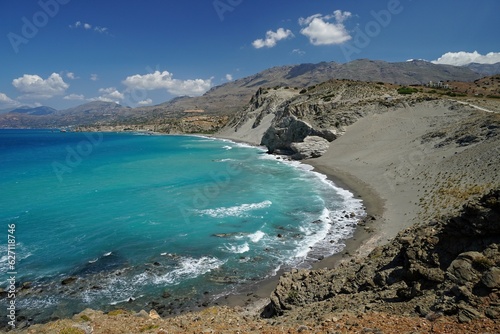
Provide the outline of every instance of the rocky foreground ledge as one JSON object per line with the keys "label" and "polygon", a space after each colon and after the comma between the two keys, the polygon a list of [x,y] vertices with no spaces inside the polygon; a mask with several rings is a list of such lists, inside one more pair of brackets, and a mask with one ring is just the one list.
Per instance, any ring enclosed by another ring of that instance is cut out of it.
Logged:
{"label": "rocky foreground ledge", "polygon": [[297,320],[305,320],[313,314],[317,317],[333,312],[347,310],[360,314],[374,312],[423,317],[429,319],[452,315],[459,323],[468,323],[474,320],[488,318],[498,322],[500,317],[500,190],[495,190],[482,198],[466,205],[460,215],[425,224],[419,224],[402,232],[389,244],[375,249],[367,258],[341,265],[334,270],[296,271],[283,275],[264,313],[268,317],[284,315]]}

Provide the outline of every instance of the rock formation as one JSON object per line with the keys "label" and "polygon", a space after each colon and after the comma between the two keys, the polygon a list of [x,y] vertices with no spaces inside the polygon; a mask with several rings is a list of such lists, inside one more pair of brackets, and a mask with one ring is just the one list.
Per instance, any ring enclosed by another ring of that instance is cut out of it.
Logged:
{"label": "rock formation", "polygon": [[[259,89],[246,108],[237,113],[229,122],[222,134],[224,136],[242,139],[266,146],[270,153],[285,154],[291,155],[293,159],[304,159],[320,156],[326,149],[325,139],[329,143],[342,135],[345,127],[352,124],[360,118],[373,113],[385,112],[389,108],[410,103],[416,98],[398,95],[395,85],[379,83],[371,83],[348,80],[332,80],[300,90],[287,87],[265,88]],[[300,154],[301,147],[311,146],[311,138],[308,144],[304,142],[307,137],[319,137],[325,140],[314,139],[316,147],[321,142],[322,149],[315,149],[315,153]]]}
{"label": "rock formation", "polygon": [[460,215],[424,224],[419,224],[402,232],[390,244],[376,248],[367,258],[357,262],[345,263],[333,270],[296,270],[282,276],[278,285],[271,297],[271,301],[265,312],[266,316],[286,314],[300,319],[305,313],[303,307],[307,306],[311,312],[331,311],[337,309],[346,309],[359,312],[372,311],[429,316],[433,314],[456,315],[460,322],[467,322],[480,317],[486,317],[496,320],[500,320],[500,190],[496,190],[465,205]]}

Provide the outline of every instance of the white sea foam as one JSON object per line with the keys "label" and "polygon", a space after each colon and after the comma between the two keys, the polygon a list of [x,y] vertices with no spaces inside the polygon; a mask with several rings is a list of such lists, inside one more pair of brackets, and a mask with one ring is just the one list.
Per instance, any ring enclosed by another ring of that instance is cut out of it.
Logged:
{"label": "white sea foam", "polygon": [[[342,242],[353,235],[358,219],[362,216],[366,214],[364,210],[362,200],[356,199],[350,191],[339,187],[325,175],[315,171],[313,166],[296,161],[290,161],[277,156],[269,155],[264,155],[259,159],[276,160],[303,171],[304,175],[301,179],[318,182],[319,187],[325,187],[324,191],[335,193],[340,198],[338,202],[339,207],[330,210],[325,206],[320,217],[312,220],[320,220],[322,223],[310,225],[305,221],[301,228],[301,232],[306,236],[303,239],[297,242],[297,246],[292,257],[283,259],[288,265],[297,265],[301,263],[309,257],[317,258],[321,256],[327,256],[332,255],[340,251],[346,246]],[[354,217],[350,217],[351,213],[354,213]],[[349,217],[345,218],[347,213]]]}
{"label": "white sea foam", "polygon": [[206,215],[214,218],[235,217],[239,217],[246,216],[246,213],[253,210],[256,210],[270,207],[272,205],[272,201],[267,200],[259,203],[243,204],[238,206],[228,207],[222,207],[214,209],[199,210],[198,212],[202,215]]}
{"label": "white sea foam", "polygon": [[202,257],[198,259],[188,257],[181,260],[177,268],[170,271],[166,274],[162,276],[155,276],[152,280],[154,284],[165,284],[176,285],[185,280],[195,278],[211,271],[218,268],[225,263],[225,262],[218,259],[214,257]]}
{"label": "white sea foam", "polygon": [[238,254],[242,254],[247,252],[251,249],[250,248],[248,243],[244,243],[243,245],[239,245],[225,244],[224,246],[225,250],[231,253]]}
{"label": "white sea foam", "polygon": [[229,150],[233,149],[233,147],[226,145],[227,146],[223,146],[223,147],[225,150]]}
{"label": "white sea foam", "polygon": [[252,234],[249,234],[248,237],[253,243],[256,243],[260,241],[266,234],[260,230]]}
{"label": "white sea foam", "polygon": [[326,238],[330,229],[330,211],[325,207],[318,221],[320,222],[305,224],[299,228],[304,235],[304,239],[298,242],[298,246],[296,250],[295,258],[305,260],[311,249],[315,245]]}

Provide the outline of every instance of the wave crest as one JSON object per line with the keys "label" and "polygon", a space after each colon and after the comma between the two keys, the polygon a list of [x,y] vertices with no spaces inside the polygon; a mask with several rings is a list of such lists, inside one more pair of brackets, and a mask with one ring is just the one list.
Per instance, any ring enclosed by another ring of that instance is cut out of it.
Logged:
{"label": "wave crest", "polygon": [[222,207],[214,209],[209,209],[197,211],[202,215],[206,215],[214,218],[233,217],[239,217],[244,216],[247,212],[251,211],[270,207],[272,205],[272,201],[267,200],[259,203],[243,204],[238,206],[228,207]]}

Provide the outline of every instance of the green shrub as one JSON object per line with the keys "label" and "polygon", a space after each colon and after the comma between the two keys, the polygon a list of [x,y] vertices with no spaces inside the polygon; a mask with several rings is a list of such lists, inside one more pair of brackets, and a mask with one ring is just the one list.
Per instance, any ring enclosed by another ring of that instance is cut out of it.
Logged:
{"label": "green shrub", "polygon": [[87,315],[83,315],[80,317],[82,321],[89,322],[91,321],[90,317],[87,316]]}
{"label": "green shrub", "polygon": [[412,88],[404,86],[400,88],[396,91],[400,94],[412,94],[417,92],[419,91],[415,88]]}

